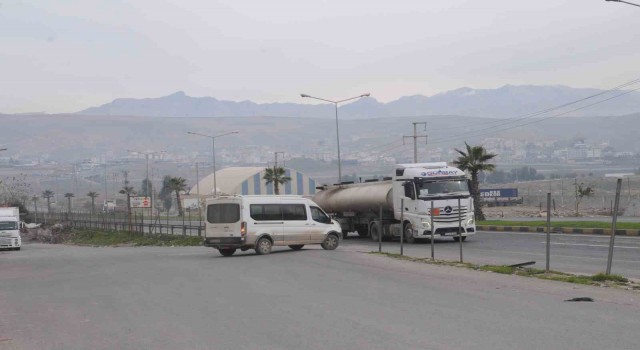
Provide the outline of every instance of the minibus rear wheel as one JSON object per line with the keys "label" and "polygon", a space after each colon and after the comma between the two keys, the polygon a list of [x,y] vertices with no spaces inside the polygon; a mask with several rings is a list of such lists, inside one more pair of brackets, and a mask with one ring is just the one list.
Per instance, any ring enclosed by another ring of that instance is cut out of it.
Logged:
{"label": "minibus rear wheel", "polygon": [[220,254],[226,257],[226,256],[230,256],[234,254],[236,250],[237,249],[232,248],[229,248],[225,249],[219,249]]}
{"label": "minibus rear wheel", "polygon": [[272,244],[270,240],[266,237],[261,237],[256,243],[255,250],[257,255],[265,255],[270,253],[272,248]]}

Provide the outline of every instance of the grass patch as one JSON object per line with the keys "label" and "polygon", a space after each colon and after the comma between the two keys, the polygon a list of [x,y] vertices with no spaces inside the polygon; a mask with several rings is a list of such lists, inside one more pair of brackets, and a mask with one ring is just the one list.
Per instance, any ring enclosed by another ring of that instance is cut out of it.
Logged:
{"label": "grass patch", "polygon": [[116,231],[86,230],[74,230],[69,239],[68,243],[101,246],[115,246],[122,245],[145,246],[198,246],[202,245],[202,239],[199,237],[172,235],[143,235],[136,233],[132,233]]}
{"label": "grass patch", "polygon": [[[552,228],[562,227],[567,228],[588,228],[611,229],[611,222],[603,221],[555,221],[554,223],[553,218],[551,224]],[[528,221],[517,221],[495,220],[488,220],[484,221],[478,221],[476,225],[506,226],[516,226],[539,227],[546,227],[546,221],[542,220]],[[617,222],[616,227],[618,229],[631,229],[640,230],[640,223],[636,222]]]}
{"label": "grass patch", "polygon": [[489,271],[502,274],[513,274],[516,268],[508,266],[502,266],[486,265],[484,266],[479,266],[478,269],[484,271]]}
{"label": "grass patch", "polygon": [[496,273],[543,279],[585,285],[608,286],[620,286],[635,290],[640,290],[640,284],[630,281],[626,278],[620,275],[608,275],[601,273],[592,276],[582,275],[576,275],[555,271],[546,272],[545,270],[525,267],[514,267],[506,265],[479,265],[440,260],[432,260],[429,258],[416,258],[393,253],[388,253],[370,252],[370,254],[380,255],[400,260],[419,262],[430,264],[470,268],[471,269]]}
{"label": "grass patch", "polygon": [[607,275],[603,273],[598,273],[590,278],[594,281],[600,282],[609,281],[620,283],[627,283],[628,279],[620,275]]}
{"label": "grass patch", "polygon": [[[530,268],[525,268],[523,269],[519,269],[515,271],[515,275],[516,274],[520,276],[533,276],[547,273],[544,271],[546,270]],[[558,272],[553,272],[556,273]]]}

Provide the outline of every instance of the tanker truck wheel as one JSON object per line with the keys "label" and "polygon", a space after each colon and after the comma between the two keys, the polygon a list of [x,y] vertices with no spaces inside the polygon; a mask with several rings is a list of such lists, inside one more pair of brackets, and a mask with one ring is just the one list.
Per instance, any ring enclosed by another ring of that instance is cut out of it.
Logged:
{"label": "tanker truck wheel", "polygon": [[372,225],[371,226],[370,233],[370,237],[372,241],[378,242],[380,237],[379,238],[380,233],[379,226],[378,224],[374,224]]}
{"label": "tanker truck wheel", "polygon": [[404,236],[404,240],[406,243],[413,244],[415,241],[415,237],[414,239],[413,232],[414,232],[413,227],[411,223],[408,222],[404,224],[404,231],[403,229]]}
{"label": "tanker truck wheel", "polygon": [[358,234],[360,237],[364,237],[368,236],[368,230],[366,225],[359,225],[356,230]]}

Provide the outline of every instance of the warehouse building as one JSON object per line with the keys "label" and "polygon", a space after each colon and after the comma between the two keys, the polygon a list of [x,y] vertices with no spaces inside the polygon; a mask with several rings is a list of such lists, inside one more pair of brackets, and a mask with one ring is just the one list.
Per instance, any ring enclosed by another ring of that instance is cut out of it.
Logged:
{"label": "warehouse building", "polygon": [[[263,179],[265,172],[265,167],[229,167],[217,171],[215,180],[217,188],[218,195],[265,195],[274,194],[273,184],[267,185]],[[316,181],[303,174],[293,169],[285,168],[285,175],[292,180],[278,187],[281,195],[285,194],[311,196],[316,193]],[[192,195],[197,193],[199,186],[199,192],[201,196],[211,196],[214,192],[214,175],[211,174],[200,180],[197,186],[193,186],[190,191]]]}

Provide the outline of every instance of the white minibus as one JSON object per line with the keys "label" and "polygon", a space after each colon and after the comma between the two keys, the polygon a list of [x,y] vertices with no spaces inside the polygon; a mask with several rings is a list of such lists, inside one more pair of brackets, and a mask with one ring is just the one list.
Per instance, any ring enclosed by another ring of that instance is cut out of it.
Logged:
{"label": "white minibus", "polygon": [[326,250],[336,249],[341,239],[341,226],[330,218],[319,206],[309,199],[300,196],[282,195],[236,195],[234,196],[222,196],[206,200],[206,219],[204,245],[218,249],[223,256],[232,256],[238,248],[244,251],[254,248],[258,255],[269,254],[273,246],[288,246],[296,251],[306,245],[319,244]]}

